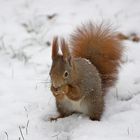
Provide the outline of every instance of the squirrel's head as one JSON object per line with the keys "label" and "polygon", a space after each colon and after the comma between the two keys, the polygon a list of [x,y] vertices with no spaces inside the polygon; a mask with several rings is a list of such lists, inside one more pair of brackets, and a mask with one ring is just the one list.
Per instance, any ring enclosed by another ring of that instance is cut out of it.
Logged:
{"label": "squirrel's head", "polygon": [[[56,36],[53,40],[52,47],[52,64],[50,72],[50,76],[52,85],[54,89],[58,89],[63,86],[65,85],[69,85],[72,81],[71,78],[72,80],[72,68],[73,70],[72,58],[70,54],[69,47],[68,49],[68,45],[63,38],[62,40],[61,38],[60,43],[58,43],[58,39]],[[61,50],[62,54],[59,54],[59,47]]]}

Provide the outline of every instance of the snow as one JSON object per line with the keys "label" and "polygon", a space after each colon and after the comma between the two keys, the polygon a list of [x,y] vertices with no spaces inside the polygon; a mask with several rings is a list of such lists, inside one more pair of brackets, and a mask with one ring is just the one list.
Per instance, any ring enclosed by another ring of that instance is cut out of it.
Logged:
{"label": "snow", "polygon": [[[115,87],[111,89],[105,98],[105,110],[100,122],[89,120],[87,116],[76,114],[66,118],[60,119],[56,122],[52,122],[48,121],[49,117],[57,114],[54,97],[50,91],[50,85],[49,72],[51,64],[51,49],[49,44],[54,36],[58,35],[67,38],[69,34],[73,31],[74,27],[87,21],[92,20],[97,23],[103,20],[108,21],[115,25],[122,33],[135,33],[140,34],[139,24],[140,22],[140,9],[140,0],[93,0],[34,0],[1,0],[0,3],[0,79],[0,140],[63,140],[97,140],[132,140],[140,139],[140,75],[139,71],[140,67],[140,43],[125,41],[126,50],[123,59],[125,63],[121,67],[118,81]],[[55,14],[54,18],[49,19],[48,16]]]}

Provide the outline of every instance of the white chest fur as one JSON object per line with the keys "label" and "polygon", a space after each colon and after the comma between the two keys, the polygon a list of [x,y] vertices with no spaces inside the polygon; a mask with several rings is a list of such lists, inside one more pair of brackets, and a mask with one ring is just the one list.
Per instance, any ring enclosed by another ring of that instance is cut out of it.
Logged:
{"label": "white chest fur", "polygon": [[82,113],[86,113],[86,106],[84,106],[83,102],[83,98],[78,101],[74,101],[70,99],[66,96],[65,97],[63,101],[63,106],[64,104],[65,108],[71,111],[79,112]]}

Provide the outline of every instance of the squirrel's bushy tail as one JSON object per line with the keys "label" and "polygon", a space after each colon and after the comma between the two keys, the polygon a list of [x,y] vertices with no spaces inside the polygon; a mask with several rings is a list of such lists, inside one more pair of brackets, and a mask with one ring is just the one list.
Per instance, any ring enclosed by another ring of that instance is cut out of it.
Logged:
{"label": "squirrel's bushy tail", "polygon": [[80,57],[85,58],[91,61],[92,64],[96,67],[99,72],[101,76],[102,82],[103,91],[106,92],[109,87],[113,86],[116,80],[117,80],[118,68],[120,64],[122,54],[123,50],[123,47],[120,40],[116,38],[116,33],[111,30],[110,26],[103,24],[101,24],[98,26],[91,23],[87,23],[89,24],[82,25],[79,29],[78,27],[75,32],[72,34],[71,38],[70,43],[72,47],[72,53],[73,57]]}

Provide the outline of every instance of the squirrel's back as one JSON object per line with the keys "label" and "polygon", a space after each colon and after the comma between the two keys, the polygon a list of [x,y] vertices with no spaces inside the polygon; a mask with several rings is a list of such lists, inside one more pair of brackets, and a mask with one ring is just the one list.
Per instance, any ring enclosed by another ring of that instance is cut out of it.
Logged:
{"label": "squirrel's back", "polygon": [[91,24],[93,23],[89,23],[87,24],[80,26],[82,27],[77,28],[75,32],[73,33],[71,38],[70,43],[72,47],[72,53],[73,57],[80,57],[85,58],[91,61],[91,62],[96,68],[100,74],[102,82],[102,87],[104,92],[106,92],[109,87],[113,86],[116,80],[117,80],[118,68],[120,64],[123,48],[121,41],[116,36],[116,32],[113,32],[110,26],[103,24],[97,25]]}

